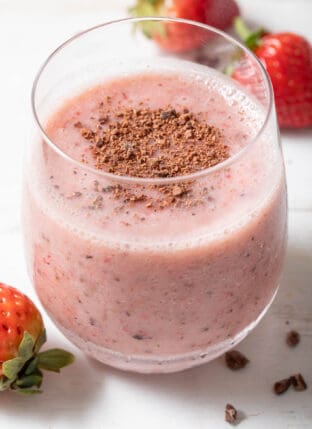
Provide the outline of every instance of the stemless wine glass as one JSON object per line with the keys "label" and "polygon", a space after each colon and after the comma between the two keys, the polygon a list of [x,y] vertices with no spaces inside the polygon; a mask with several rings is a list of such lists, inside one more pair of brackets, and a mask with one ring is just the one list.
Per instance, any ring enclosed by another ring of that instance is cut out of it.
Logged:
{"label": "stemless wine glass", "polygon": [[[35,288],[46,311],[63,333],[85,353],[114,367],[137,372],[172,372],[210,361],[240,342],[263,316],[274,298],[280,279],[285,251],[287,220],[285,177],[271,85],[264,69],[255,56],[227,34],[210,27],[190,21],[165,18],[139,18],[105,23],[74,36],[53,52],[41,68],[35,80],[32,95],[34,131],[25,164],[23,211],[24,231],[28,268]],[[81,140],[81,129],[85,121],[100,120],[86,114],[95,108],[109,113],[116,106],[122,108],[160,108],[187,109],[219,129],[232,155],[213,167],[174,177],[138,177],[118,175],[96,167],[90,156],[90,144]],[[189,51],[170,52],[165,39],[173,31],[179,31]],[[139,31],[132,30],[142,24],[149,26],[158,42],[148,39]],[[174,192],[168,204],[166,190],[186,188],[187,192]],[[234,67],[232,77],[225,74],[230,65]]]}

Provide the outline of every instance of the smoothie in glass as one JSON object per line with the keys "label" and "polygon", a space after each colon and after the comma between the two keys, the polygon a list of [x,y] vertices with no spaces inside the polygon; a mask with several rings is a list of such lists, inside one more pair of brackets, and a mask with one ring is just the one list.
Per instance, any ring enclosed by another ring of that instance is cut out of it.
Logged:
{"label": "smoothie in glass", "polygon": [[[218,71],[179,60],[165,61],[153,69],[133,71],[89,86],[64,99],[40,121],[44,132],[34,142],[26,168],[24,192],[24,229],[28,265],[35,288],[48,314],[69,339],[89,355],[118,368],[143,372],[165,372],[176,371],[211,360],[239,342],[259,321],[274,297],[280,280],[286,241],[286,195],[283,162],[276,131],[272,131],[276,119],[268,119],[266,108],[249,93]],[[166,130],[151,158],[146,142],[151,145],[162,130]],[[206,144],[209,138],[208,151],[201,149],[200,144]],[[198,145],[196,153],[190,151],[190,145]],[[212,160],[204,164],[208,152]],[[118,142],[120,153],[113,150]],[[202,143],[198,136],[205,132]]]}

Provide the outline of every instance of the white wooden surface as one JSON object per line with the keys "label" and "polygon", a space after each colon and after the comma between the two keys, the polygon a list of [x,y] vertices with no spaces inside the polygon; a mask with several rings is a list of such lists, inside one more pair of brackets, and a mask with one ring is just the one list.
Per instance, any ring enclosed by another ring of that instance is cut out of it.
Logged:
{"label": "white wooden surface", "polygon": [[[63,371],[62,377],[53,374],[46,377],[43,395],[25,398],[5,392],[0,395],[0,427],[7,429],[67,429],[78,428],[101,429],[156,428],[185,429],[228,428],[228,424],[223,422],[224,403],[231,402],[246,415],[238,427],[254,429],[305,429],[312,428],[312,166],[312,129],[306,131],[282,133],[289,192],[289,245],[284,279],[275,303],[261,324],[239,347],[252,361],[244,371],[234,373],[228,370],[221,359],[204,366],[178,374],[157,376],[145,376],[123,373],[106,367],[86,358],[63,337],[45,316],[50,346],[67,347],[77,355],[76,364]],[[19,214],[20,187],[22,155],[30,119],[29,98],[30,87],[34,74],[49,52],[67,37],[86,27],[112,18],[125,16],[129,0],[0,0],[0,108],[1,130],[0,184],[0,279],[21,289],[37,301],[26,274],[22,247]],[[251,20],[275,30],[291,30],[300,32],[312,41],[312,0],[241,0],[240,4],[246,16]],[[272,392],[272,382],[298,371],[302,372],[310,386],[307,391],[299,393],[292,391],[278,398]],[[291,327],[302,333],[302,342],[295,350],[289,350],[284,341],[285,334]]]}

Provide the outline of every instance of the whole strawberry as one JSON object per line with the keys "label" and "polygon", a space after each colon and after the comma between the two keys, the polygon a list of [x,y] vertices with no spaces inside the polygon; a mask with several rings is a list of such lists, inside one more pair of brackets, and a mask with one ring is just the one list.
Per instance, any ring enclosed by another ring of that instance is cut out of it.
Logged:
{"label": "whole strawberry", "polygon": [[[236,31],[246,44],[263,63],[271,79],[273,87],[278,118],[279,123],[281,127],[298,128],[304,128],[312,125],[312,48],[308,41],[301,36],[293,33],[281,33],[273,34],[262,31],[250,32],[241,19],[237,18],[235,21],[235,27]],[[233,71],[233,77],[243,83],[245,73],[238,68]]]}
{"label": "whole strawberry", "polygon": [[[235,0],[172,0],[170,3],[165,0],[137,0],[136,5],[129,10],[132,16],[140,17],[145,16],[163,16],[188,19],[196,21],[216,27],[220,29],[225,29],[232,24],[234,17],[239,16],[239,9]],[[206,40],[208,32],[198,27],[171,22],[163,23],[155,21],[147,21],[140,24],[143,31],[146,36],[155,40],[164,50],[172,52],[183,52],[198,47]]]}
{"label": "whole strawberry", "polygon": [[43,376],[41,369],[57,372],[63,367],[68,365],[73,362],[74,358],[72,354],[60,349],[53,349],[41,352],[40,351],[41,346],[45,343],[46,339],[45,331],[41,315],[31,300],[26,296],[14,288],[0,283],[0,391],[11,389],[19,393],[28,394],[39,393]]}

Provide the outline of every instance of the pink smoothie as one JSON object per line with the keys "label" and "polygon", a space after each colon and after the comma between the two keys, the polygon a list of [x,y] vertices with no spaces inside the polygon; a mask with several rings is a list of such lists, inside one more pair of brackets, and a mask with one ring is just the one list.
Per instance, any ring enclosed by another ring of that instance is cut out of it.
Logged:
{"label": "pink smoothie", "polygon": [[[61,150],[78,162],[74,163],[40,140],[31,157],[32,169],[26,174],[24,207],[25,233],[29,267],[37,291],[46,310],[63,332],[84,351],[102,361],[121,368],[145,372],[178,370],[215,357],[243,338],[263,313],[272,299],[279,282],[284,255],[286,231],[286,197],[282,159],[276,136],[266,132],[252,143],[264,120],[264,111],[257,102],[237,88],[226,78],[213,72],[206,76],[169,72],[135,74],[113,80],[91,88],[63,102],[47,119],[46,134]],[[143,202],[124,202],[113,197],[112,186],[127,186],[135,192],[143,189],[153,197],[155,192],[145,183],[124,183],[89,169],[94,163],[89,144],[81,136],[75,124],[79,121],[91,129],[98,118],[101,103],[101,114],[111,113],[122,107],[174,108],[178,110],[186,107],[220,129],[233,157],[224,168],[215,168],[192,181],[192,192],[201,203],[190,207],[172,206],[162,209],[152,209]]]}

